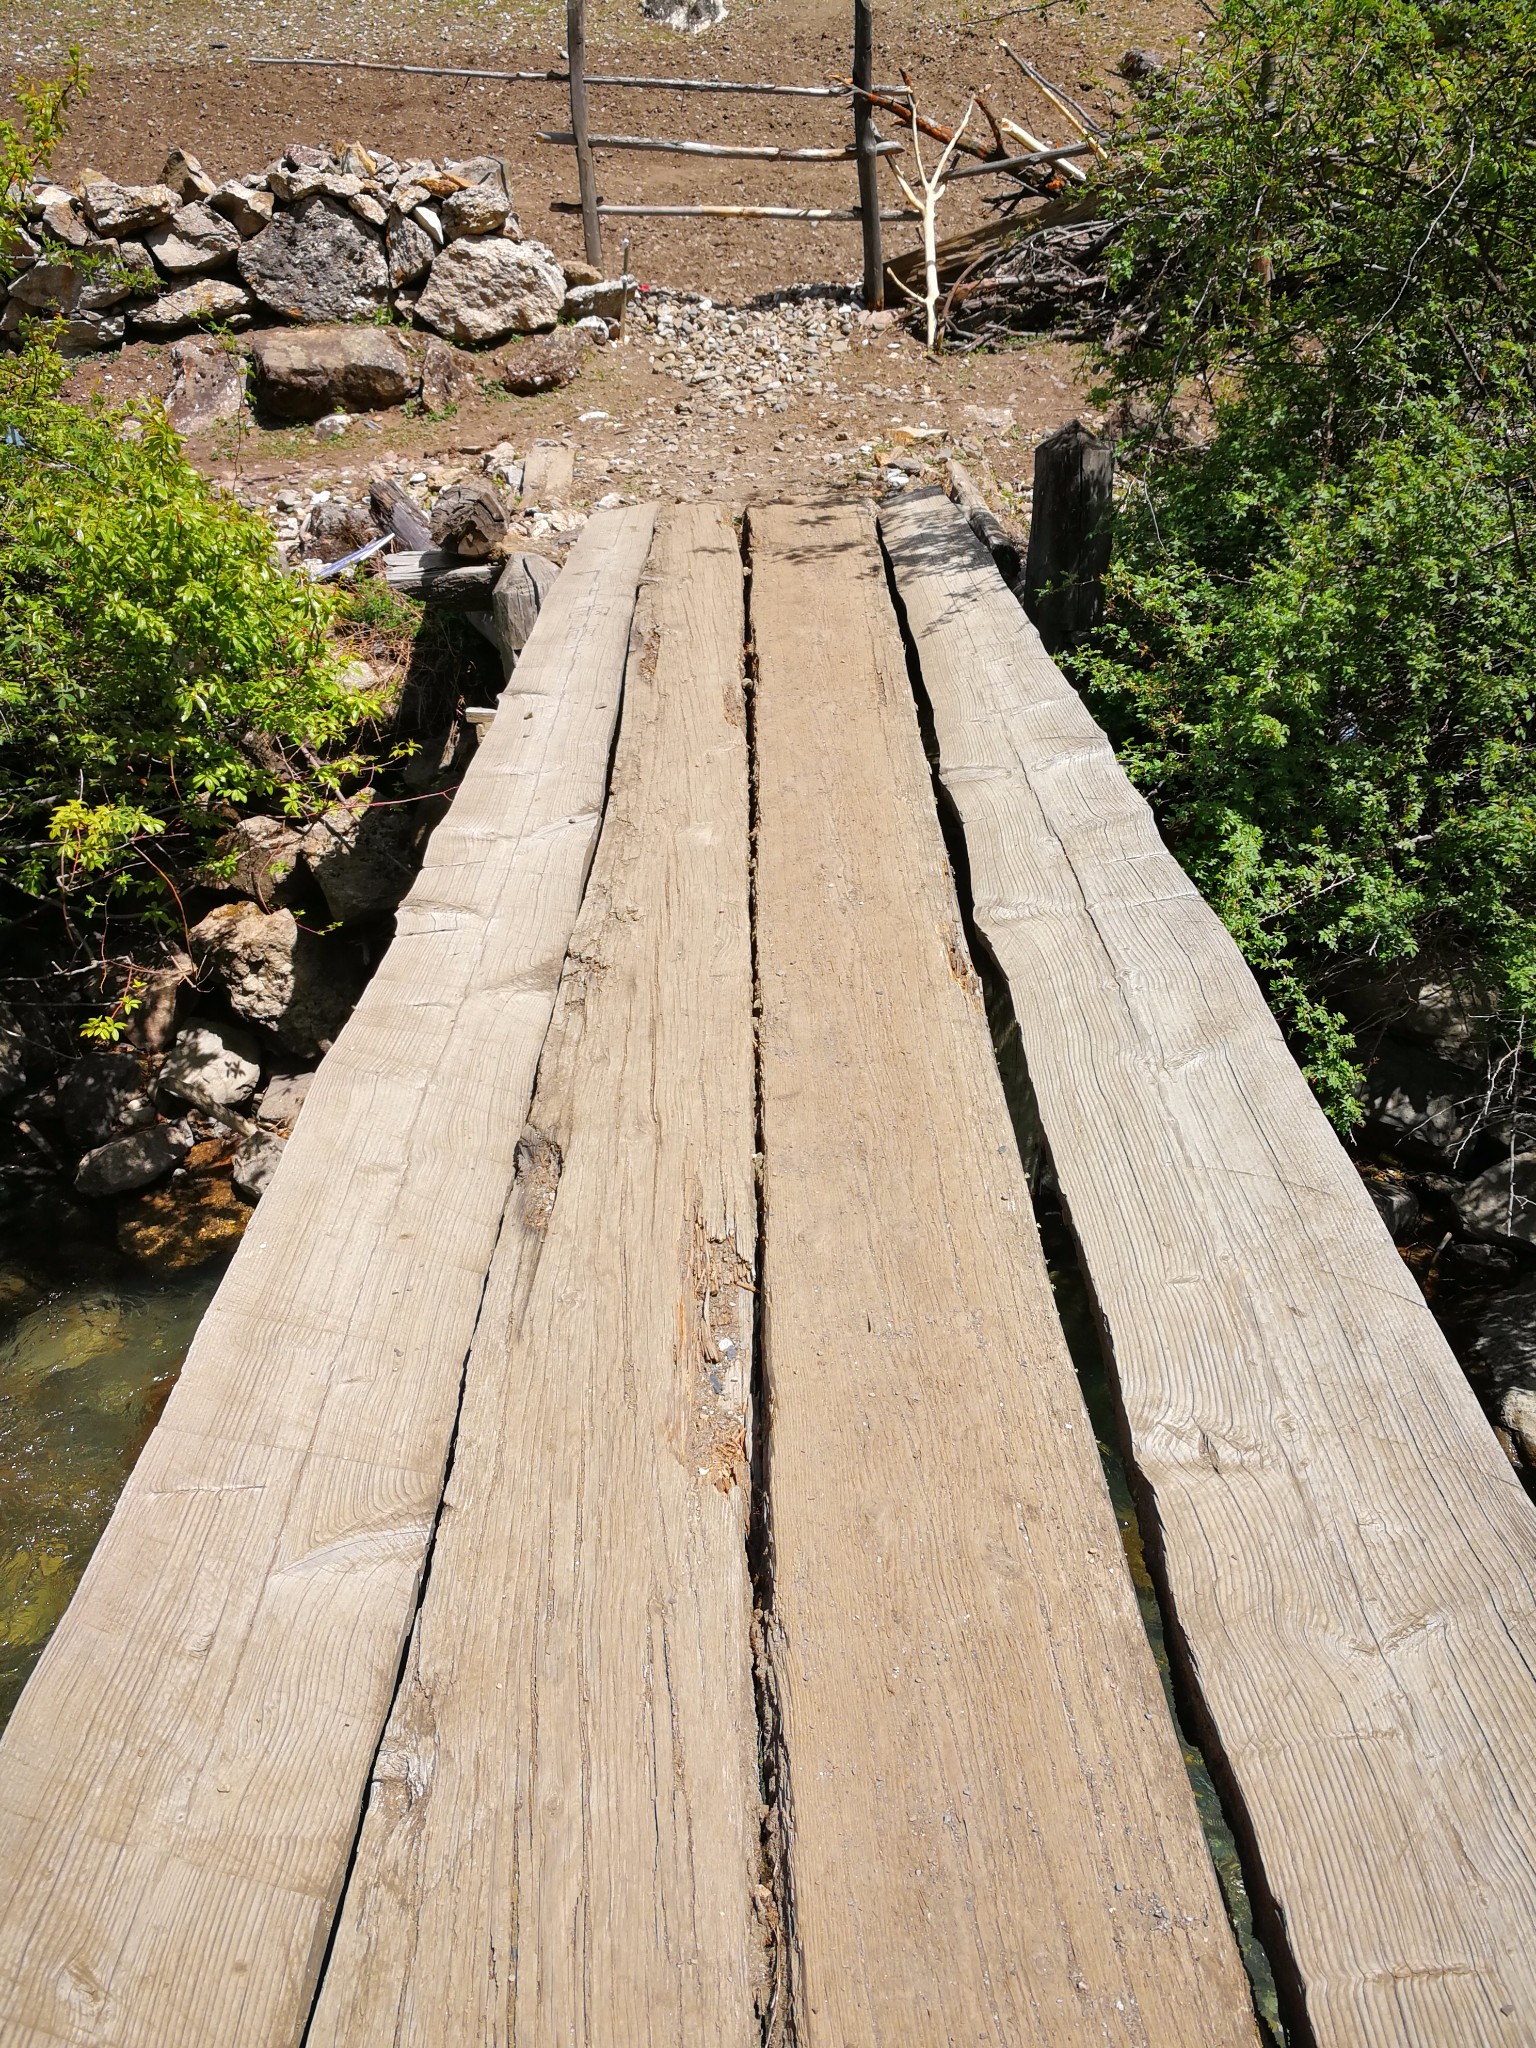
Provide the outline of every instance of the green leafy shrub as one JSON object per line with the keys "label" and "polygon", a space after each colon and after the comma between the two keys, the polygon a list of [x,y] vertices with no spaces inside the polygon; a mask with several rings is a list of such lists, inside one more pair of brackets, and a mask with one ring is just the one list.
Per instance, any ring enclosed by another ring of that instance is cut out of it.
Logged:
{"label": "green leafy shrub", "polygon": [[1352,979],[1424,955],[1500,991],[1501,1020],[1514,1037],[1536,1001],[1536,604],[1531,581],[1532,323],[1536,310],[1536,9],[1526,0],[1227,0],[1205,55],[1152,83],[1109,188],[1118,279],[1137,308],[1105,366],[1130,430],[1121,455],[1130,480],[1103,630],[1072,658],[1079,676],[1179,853],[1260,974],[1330,1112],[1343,1128],[1356,1119],[1357,1055],[1336,996]]}
{"label": "green leafy shrub", "polygon": [[57,894],[89,918],[126,898],[137,911],[171,910],[169,881],[199,859],[236,810],[275,807],[295,817],[324,806],[361,767],[347,743],[373,701],[345,688],[326,632],[334,600],[277,565],[266,525],[196,473],[158,408],[85,409],[60,398],[63,365],[45,335],[0,360],[0,875],[29,895]]}

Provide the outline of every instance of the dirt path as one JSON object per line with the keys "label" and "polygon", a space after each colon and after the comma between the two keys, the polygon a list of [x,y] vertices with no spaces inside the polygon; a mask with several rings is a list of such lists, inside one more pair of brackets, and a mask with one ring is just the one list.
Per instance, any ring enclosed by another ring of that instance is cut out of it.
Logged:
{"label": "dirt path", "polygon": [[[96,0],[62,0],[43,24],[25,0],[2,0],[0,50],[36,73],[78,38],[97,69],[55,167],[68,178],[88,166],[127,180],[156,177],[171,146],[186,147],[220,177],[264,164],[286,141],[367,142],[395,155],[505,152],[523,227],[567,258],[579,254],[579,225],[549,203],[575,191],[568,153],[535,143],[535,130],[564,120],[562,89],[351,72],[252,68],[249,56],[304,52],[514,69],[557,64],[564,37],[564,9],[534,0],[507,9],[397,0],[243,0],[216,9],[205,0],[105,8]],[[651,339],[642,335],[596,359],[574,387],[542,400],[477,399],[447,421],[384,415],[358,424],[343,443],[317,442],[310,431],[257,429],[235,463],[216,439],[201,450],[206,467],[262,489],[342,487],[379,467],[474,459],[505,440],[569,439],[576,454],[579,507],[608,494],[753,497],[855,476],[891,450],[896,428],[938,429],[906,449],[914,471],[955,447],[990,466],[1004,489],[1028,481],[1032,442],[1089,403],[1074,353],[1041,341],[1001,355],[930,362],[910,336],[856,329],[831,377],[807,375],[778,394],[784,403],[738,410],[657,371]],[[953,121],[975,88],[1050,140],[1069,139],[1061,117],[1015,73],[997,44],[1002,35],[1095,108],[1108,106],[1115,62],[1131,45],[1171,53],[1203,20],[1199,0],[1111,0],[1082,12],[1059,5],[1043,24],[1021,8],[982,13],[962,4],[901,0],[877,10],[877,68],[910,68],[922,105]],[[847,69],[851,10],[824,0],[737,0],[721,29],[689,40],[641,21],[636,0],[595,0],[588,46],[590,68],[815,82]],[[735,305],[796,285],[851,286],[860,260],[855,226],[634,222],[630,266],[645,282]],[[789,168],[612,154],[598,160],[606,198],[848,205],[854,196],[846,166]],[[597,107],[604,125],[628,132],[801,144],[843,141],[847,110],[827,103],[607,93]],[[118,394],[169,383],[164,352],[142,346],[83,368],[76,385]],[[951,231],[986,217],[980,179],[956,188],[944,219]],[[908,245],[912,229],[889,227],[888,249]]]}

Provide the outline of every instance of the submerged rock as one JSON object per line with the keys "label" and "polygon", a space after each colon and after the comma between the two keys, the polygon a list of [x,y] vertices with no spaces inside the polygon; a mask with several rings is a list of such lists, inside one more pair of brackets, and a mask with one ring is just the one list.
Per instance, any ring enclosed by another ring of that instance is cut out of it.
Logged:
{"label": "submerged rock", "polygon": [[251,1211],[225,1178],[190,1177],[145,1194],[125,1206],[118,1218],[117,1235],[120,1248],[130,1256],[158,1271],[180,1271],[193,1268],[213,1257],[230,1251],[243,1233]]}

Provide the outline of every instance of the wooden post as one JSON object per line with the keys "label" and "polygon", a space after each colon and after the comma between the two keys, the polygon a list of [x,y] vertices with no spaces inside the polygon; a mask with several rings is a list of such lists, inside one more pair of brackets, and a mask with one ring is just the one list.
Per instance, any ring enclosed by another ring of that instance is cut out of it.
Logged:
{"label": "wooden post", "polygon": [[1075,419],[1042,442],[1036,452],[1032,517],[1024,587],[1024,604],[1049,653],[1068,646],[1097,621],[1102,605],[1102,580],[1109,563],[1112,537],[1113,455],[1111,448]]}
{"label": "wooden post", "polygon": [[865,95],[873,84],[873,37],[871,0],[854,0],[854,38],[852,67],[854,122],[863,245],[863,297],[866,310],[877,310],[884,305],[884,276],[878,182],[879,168],[873,106]]}
{"label": "wooden post", "polygon": [[567,0],[568,63],[572,130],[574,134],[583,225],[586,261],[601,271],[603,262],[601,232],[595,174],[589,139],[585,65],[585,0]]}

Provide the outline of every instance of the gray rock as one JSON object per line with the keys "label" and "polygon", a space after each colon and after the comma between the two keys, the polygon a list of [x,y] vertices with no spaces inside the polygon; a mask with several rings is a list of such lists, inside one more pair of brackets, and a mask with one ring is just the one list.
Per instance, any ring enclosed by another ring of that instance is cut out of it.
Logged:
{"label": "gray rock", "polygon": [[150,229],[144,239],[159,269],[174,280],[212,270],[232,258],[243,244],[234,225],[203,203],[180,206],[169,223]]}
{"label": "gray rock", "polygon": [[231,180],[222,185],[211,195],[208,204],[231,223],[242,238],[250,239],[262,232],[273,221],[274,199],[270,192],[258,189],[243,181]]}
{"label": "gray rock", "polygon": [[61,311],[71,303],[81,272],[72,259],[59,255],[43,258],[10,283],[10,301],[37,311]]}
{"label": "gray rock", "polygon": [[299,1116],[314,1078],[312,1071],[275,1073],[262,1095],[257,1108],[257,1121],[272,1126],[291,1128]]}
{"label": "gray rock", "polygon": [[1366,1086],[1367,1127],[1372,1137],[1403,1156],[1453,1171],[1481,1166],[1484,1161],[1478,1150],[1484,1094],[1474,1074],[1448,1063],[1424,1047],[1384,1038],[1368,1070]]}
{"label": "gray rock", "polygon": [[158,291],[158,282],[144,246],[133,242],[98,244],[86,253],[72,300],[72,311],[97,312],[115,306],[136,293]]}
{"label": "gray rock", "polygon": [[437,245],[418,221],[406,214],[392,213],[389,217],[386,235],[386,253],[391,287],[398,290],[428,273]]}
{"label": "gray rock", "polygon": [[368,317],[384,301],[388,287],[388,267],[380,237],[357,219],[344,203],[317,195],[275,218],[271,226],[242,246],[236,261],[241,278],[264,305],[290,319],[318,323]]}
{"label": "gray rock", "polygon": [[516,333],[529,333],[551,328],[558,319],[565,293],[564,276],[553,256],[541,243],[488,238],[453,242],[438,254],[416,308],[417,319],[447,338],[463,343],[493,343]]}
{"label": "gray rock", "polygon": [[161,183],[144,186],[124,186],[103,180],[87,183],[81,196],[81,207],[91,227],[102,236],[140,236],[146,231],[170,220],[178,205],[178,196],[168,185]]}
{"label": "gray rock", "polygon": [[1474,1059],[1497,1010],[1497,995],[1467,975],[1447,968],[1412,963],[1397,966],[1375,979],[1347,985],[1338,991],[1338,1005],[1368,1044],[1375,1033],[1386,1031],[1424,1046],[1451,1060]]}
{"label": "gray rock", "polygon": [[1368,1191],[1395,1241],[1402,1242],[1409,1238],[1420,1220],[1420,1204],[1412,1189],[1403,1184],[1372,1181],[1368,1186]]}
{"label": "gray rock", "polygon": [[268,909],[284,904],[295,894],[303,837],[295,828],[276,818],[258,816],[244,819],[218,841],[216,851],[223,861],[233,858],[233,871],[227,874],[215,870],[198,876],[211,886],[235,891]]}
{"label": "gray rock", "polygon": [[289,909],[266,913],[250,902],[220,906],[192,930],[194,956],[217,974],[237,1015],[273,1029],[287,1049],[309,1059],[329,1048],[354,1006],[366,978],[351,947],[300,929]]}
{"label": "gray rock", "polygon": [[379,537],[380,530],[366,505],[341,505],[333,500],[313,507],[309,513],[303,551],[306,557],[335,562]]}
{"label": "gray rock", "polygon": [[67,357],[120,347],[126,334],[126,319],[123,314],[73,311],[66,316],[60,342],[61,353]]}
{"label": "gray rock", "polygon": [[1472,1361],[1481,1366],[1491,1383],[1500,1420],[1518,1444],[1528,1464],[1536,1465],[1536,1276],[1499,1291],[1485,1303],[1476,1319],[1470,1350]]}
{"label": "gray rock", "polygon": [[472,185],[448,195],[442,206],[442,223],[445,240],[450,243],[465,237],[499,233],[510,212],[509,200],[497,184]]}
{"label": "gray rock", "polygon": [[595,316],[606,322],[620,322],[637,288],[637,280],[631,275],[568,288],[564,312],[567,319],[575,320]]}
{"label": "gray rock", "polygon": [[431,205],[423,203],[416,205],[411,216],[424,230],[433,244],[435,250],[440,250],[444,247],[445,236],[439,211]]}
{"label": "gray rock", "polygon": [[51,200],[41,211],[40,224],[50,237],[71,247],[84,249],[93,238],[77,202],[69,195]]}
{"label": "gray rock", "polygon": [[441,413],[453,406],[472,399],[478,387],[478,373],[474,359],[461,353],[439,337],[433,335],[426,343],[421,359],[420,384],[421,403],[428,412]]}
{"label": "gray rock", "polygon": [[146,1118],[147,1101],[144,1078],[138,1057],[128,1048],[112,1048],[86,1053],[68,1069],[58,1089],[58,1109],[71,1145],[81,1152],[100,1146],[125,1129],[152,1119],[152,1110]]}
{"label": "gray rock", "polygon": [[231,1163],[231,1177],[235,1191],[254,1203],[262,1197],[282,1158],[285,1141],[275,1130],[261,1130],[248,1137],[236,1152]]}
{"label": "gray rock", "polygon": [[173,148],[162,172],[161,182],[170,187],[184,204],[210,199],[215,190],[215,182],[204,171],[198,160],[180,148]]}
{"label": "gray rock", "polygon": [[182,1154],[168,1127],[157,1123],[113,1140],[87,1153],[80,1163],[74,1184],[79,1192],[89,1197],[104,1198],[131,1192],[155,1182],[173,1170]]}
{"label": "gray rock", "polygon": [[228,321],[250,313],[252,298],[241,286],[224,279],[202,278],[131,312],[128,320],[135,331],[150,338],[170,337],[199,324]]}
{"label": "gray rock", "polygon": [[251,1099],[260,1079],[260,1051],[254,1036],[236,1026],[197,1021],[181,1031],[159,1074],[159,1090],[205,1112],[238,1111]]}
{"label": "gray rock", "polygon": [[408,890],[416,870],[416,805],[374,806],[365,795],[332,807],[305,832],[304,857],[323,893],[332,915],[343,923],[394,909]]}
{"label": "gray rock", "polygon": [[178,432],[186,436],[239,417],[245,396],[246,364],[243,355],[222,341],[194,335],[174,342],[170,350],[172,379],[168,402],[169,419]]}
{"label": "gray rock", "polygon": [[254,337],[251,345],[258,397],[267,410],[284,418],[317,419],[336,409],[375,409],[402,403],[419,388],[419,379],[400,337],[385,328],[340,325],[264,331]]}
{"label": "gray rock", "polygon": [[389,216],[388,210],[378,197],[366,192],[361,192],[349,198],[348,204],[354,215],[376,229],[385,229]]}
{"label": "gray rock", "polygon": [[1515,1246],[1526,1245],[1536,1247],[1536,1150],[1504,1155],[1451,1197],[1467,1234],[1484,1241]]}

